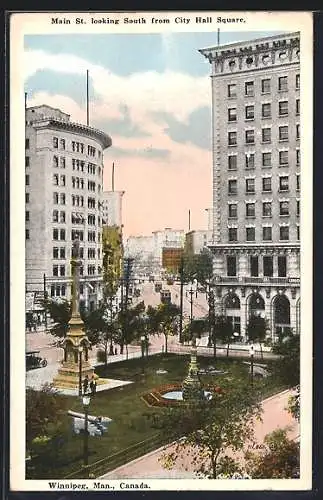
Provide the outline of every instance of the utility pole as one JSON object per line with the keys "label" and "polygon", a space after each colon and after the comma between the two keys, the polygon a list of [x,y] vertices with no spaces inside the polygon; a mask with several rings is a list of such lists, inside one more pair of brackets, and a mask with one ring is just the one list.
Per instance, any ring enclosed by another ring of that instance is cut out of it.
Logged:
{"label": "utility pole", "polygon": [[[129,297],[129,290],[131,270],[132,266],[133,258],[128,257],[123,261],[127,264],[124,266],[123,273],[121,293],[122,300],[121,304],[122,310],[124,314],[123,316],[124,320],[127,316],[127,313]],[[125,333],[125,325],[123,320],[122,325],[122,335],[124,339]],[[125,297],[123,293],[123,288],[125,282]],[[121,350],[120,354],[124,353],[123,352],[123,345],[121,345]]]}
{"label": "utility pole", "polygon": [[89,70],[86,70],[86,114],[87,118],[86,121],[88,127],[89,125]]}
{"label": "utility pole", "polygon": [[47,331],[47,306],[47,300],[46,279],[46,275],[44,272],[43,277],[43,288],[44,298],[45,312],[44,316],[45,322],[45,328]]}
{"label": "utility pole", "polygon": [[179,270],[180,276],[180,311],[179,332],[179,341],[181,344],[183,340],[182,336],[183,326],[183,301],[184,281],[184,258],[185,257],[181,256],[180,266]]}
{"label": "utility pole", "polygon": [[209,311],[209,345],[213,343],[214,358],[216,358],[216,348],[215,327],[215,308],[214,297],[214,293],[212,289],[209,289],[208,297]]}

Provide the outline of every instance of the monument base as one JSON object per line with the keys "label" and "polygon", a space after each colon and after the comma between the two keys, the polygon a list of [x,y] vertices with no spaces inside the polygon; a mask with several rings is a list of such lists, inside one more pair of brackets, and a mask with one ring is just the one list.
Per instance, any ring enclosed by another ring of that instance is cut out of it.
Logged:
{"label": "monument base", "polygon": [[[78,363],[64,362],[59,369],[57,374],[54,378],[53,383],[54,387],[58,389],[78,389],[79,385],[80,375]],[[82,367],[82,376],[81,374],[82,385],[83,387],[83,381],[87,374],[90,383],[93,375],[98,385],[99,382],[98,377],[94,372],[94,368],[87,363]]]}

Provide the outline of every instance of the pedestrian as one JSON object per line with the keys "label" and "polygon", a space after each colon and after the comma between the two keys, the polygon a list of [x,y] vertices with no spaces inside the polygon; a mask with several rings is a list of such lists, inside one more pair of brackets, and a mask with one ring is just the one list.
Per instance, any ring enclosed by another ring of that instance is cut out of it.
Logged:
{"label": "pedestrian", "polygon": [[118,353],[117,349],[115,346],[114,354],[117,355]]}
{"label": "pedestrian", "polygon": [[95,377],[93,374],[90,384],[91,392],[91,393],[93,397],[96,393],[97,384],[96,381]]}
{"label": "pedestrian", "polygon": [[83,390],[84,394],[86,394],[88,390],[89,381],[88,376],[88,375],[86,375],[83,381]]}

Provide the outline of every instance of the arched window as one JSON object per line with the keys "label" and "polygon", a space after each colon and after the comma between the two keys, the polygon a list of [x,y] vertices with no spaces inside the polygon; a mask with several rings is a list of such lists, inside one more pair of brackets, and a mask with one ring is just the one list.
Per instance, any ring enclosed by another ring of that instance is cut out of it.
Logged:
{"label": "arched window", "polygon": [[240,309],[240,300],[238,296],[236,294],[232,293],[225,298],[225,300],[224,304],[226,309]]}

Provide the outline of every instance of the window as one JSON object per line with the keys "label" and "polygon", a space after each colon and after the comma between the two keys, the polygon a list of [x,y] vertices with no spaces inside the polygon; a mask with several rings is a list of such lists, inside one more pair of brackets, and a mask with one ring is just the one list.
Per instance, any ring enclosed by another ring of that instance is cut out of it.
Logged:
{"label": "window", "polygon": [[299,225],[295,226],[297,227],[297,240],[300,240],[300,226]]}
{"label": "window", "polygon": [[280,126],[279,129],[279,141],[287,141],[288,139],[288,126]]}
{"label": "window", "polygon": [[296,149],[296,165],[300,165],[300,150],[298,149]]}
{"label": "window", "polygon": [[60,166],[61,168],[65,168],[66,166],[66,164],[65,157],[60,157]]}
{"label": "window", "polygon": [[263,202],[263,206],[262,213],[263,217],[271,217],[272,215],[272,203],[270,202]]}
{"label": "window", "polygon": [[300,189],[300,174],[296,174],[296,190],[299,191]]}
{"label": "window", "polygon": [[247,227],[246,230],[246,241],[255,241],[255,227]]}
{"label": "window", "polygon": [[54,167],[58,167],[58,158],[57,156],[53,156],[53,165]]}
{"label": "window", "polygon": [[300,124],[297,124],[296,127],[296,139],[299,140],[300,138]]}
{"label": "window", "polygon": [[228,170],[236,170],[237,168],[237,156],[235,155],[230,155],[232,156],[228,156]]}
{"label": "window", "polygon": [[25,213],[25,220],[27,223],[30,219],[30,213],[31,212],[27,211]]}
{"label": "window", "polygon": [[57,137],[53,137],[53,148],[58,148],[58,139]]}
{"label": "window", "polygon": [[53,216],[52,221],[54,222],[58,222],[58,210],[53,210]]}
{"label": "window", "polygon": [[91,156],[95,156],[96,149],[92,146],[88,145],[88,155]]}
{"label": "window", "polygon": [[266,226],[268,227],[263,227],[263,241],[271,241],[272,239],[272,227],[270,226]]}
{"label": "window", "polygon": [[54,259],[58,259],[59,257],[59,249],[57,247],[53,247],[53,257]]}
{"label": "window", "polygon": [[246,193],[255,193],[255,179],[253,178],[248,178],[250,179],[246,179]]}
{"label": "window", "polygon": [[289,214],[289,201],[283,201],[279,203],[280,212],[280,216],[288,216]]}
{"label": "window", "polygon": [[250,272],[251,276],[256,277],[258,277],[259,273],[259,265],[258,256],[250,256]]}
{"label": "window", "polygon": [[233,132],[229,132],[228,135],[228,145],[236,145],[237,143],[237,132],[235,131]]}
{"label": "window", "polygon": [[264,103],[266,104],[262,104],[262,118],[270,118],[271,116],[271,104],[269,103]]}
{"label": "window", "polygon": [[299,218],[300,214],[300,200],[296,200],[296,214]]}
{"label": "window", "polygon": [[66,179],[65,175],[61,175],[60,178],[60,184],[61,186],[65,186],[66,184]]}
{"label": "window", "polygon": [[53,184],[56,186],[58,186],[59,182],[59,179],[57,174],[54,174],[53,177]]}
{"label": "window", "polygon": [[254,144],[254,131],[253,129],[251,130],[246,130],[245,135],[245,142],[248,144]]}
{"label": "window", "polygon": [[60,223],[65,223],[66,221],[66,215],[64,211],[60,211]]}
{"label": "window", "polygon": [[296,74],[295,81],[297,91],[298,90],[300,89],[300,74]]}
{"label": "window", "polygon": [[229,228],[228,231],[228,240],[231,242],[237,241],[237,228]]}
{"label": "window", "polygon": [[236,262],[236,257],[234,256],[227,256],[227,276],[236,276],[237,267]]}
{"label": "window", "polygon": [[59,266],[55,265],[53,267],[53,276],[58,276],[58,267]]}
{"label": "window", "polygon": [[29,193],[25,193],[25,203],[29,203],[30,199],[30,197]]}
{"label": "window", "polygon": [[279,91],[287,91],[288,89],[288,78],[287,76],[283,76],[278,78],[278,87]]}
{"label": "window", "polygon": [[26,138],[25,141],[25,149],[29,149],[30,145],[30,141],[29,138]]}
{"label": "window", "polygon": [[265,143],[270,143],[271,141],[271,128],[263,128],[262,131],[262,142]]}
{"label": "window", "polygon": [[280,240],[284,240],[283,241],[289,240],[289,227],[287,226],[281,226],[280,229]]}
{"label": "window", "polygon": [[279,104],[279,116],[284,116],[288,115],[288,101],[280,101]]}
{"label": "window", "polygon": [[237,194],[237,180],[235,179],[233,180],[229,180],[228,183],[228,193],[229,195],[233,195]]}
{"label": "window", "polygon": [[228,217],[231,218],[237,218],[237,204],[229,204],[228,207]]}
{"label": "window", "polygon": [[25,232],[25,239],[28,240],[30,239],[30,233],[29,229],[26,229]]}
{"label": "window", "polygon": [[246,169],[251,169],[255,168],[255,154],[253,153],[247,153],[245,156],[245,163]]}
{"label": "window", "polygon": [[228,87],[228,97],[236,97],[236,85],[234,84],[229,84]]}
{"label": "window", "polygon": [[273,257],[271,256],[264,256],[263,259],[263,266],[264,276],[268,277],[272,277],[273,275]]}
{"label": "window", "polygon": [[60,257],[61,259],[65,259],[66,258],[65,247],[61,247],[63,248],[60,248]]}
{"label": "window", "polygon": [[265,167],[271,167],[271,152],[264,152],[266,153],[262,153],[262,166]]}
{"label": "window", "polygon": [[30,165],[30,158],[31,157],[27,156],[25,158],[25,167],[29,167]]}
{"label": "window", "polygon": [[65,267],[66,266],[62,265],[60,267],[60,276],[65,276]]}
{"label": "window", "polygon": [[254,82],[252,81],[245,83],[245,96],[253,96],[254,94]]}
{"label": "window", "polygon": [[65,229],[60,229],[60,240],[66,241],[65,240],[65,236],[66,234]]}
{"label": "window", "polygon": [[246,217],[255,217],[255,203],[246,203]]}
{"label": "window", "polygon": [[279,165],[282,166],[288,165],[288,151],[279,151]]}
{"label": "window", "polygon": [[60,193],[60,204],[65,205],[66,199],[65,195],[64,193]]}
{"label": "window", "polygon": [[250,119],[254,119],[254,105],[250,105],[245,107],[245,117],[247,120]]}
{"label": "window", "polygon": [[271,192],[272,188],[271,183],[271,177],[263,177],[262,180],[262,191],[265,192]]}
{"label": "window", "polygon": [[287,263],[286,256],[278,256],[278,277],[286,277],[287,275]]}
{"label": "window", "polygon": [[235,122],[237,118],[236,112],[236,108],[229,108],[228,111],[228,121],[231,122]]}
{"label": "window", "polygon": [[270,93],[271,89],[271,80],[269,79],[263,79],[261,82],[261,89],[262,93]]}
{"label": "window", "polygon": [[65,150],[66,142],[65,144],[65,139],[60,139],[60,149],[61,149]]}
{"label": "window", "polygon": [[288,176],[280,176],[279,179],[279,191],[285,192],[289,190],[289,180]]}
{"label": "window", "polygon": [[25,176],[25,184],[28,186],[30,183],[30,178],[28,174],[26,175]]}
{"label": "window", "polygon": [[59,239],[58,236],[59,234],[58,229],[53,229],[53,240],[57,240]]}
{"label": "window", "polygon": [[296,115],[299,115],[300,113],[300,99],[296,99]]}

